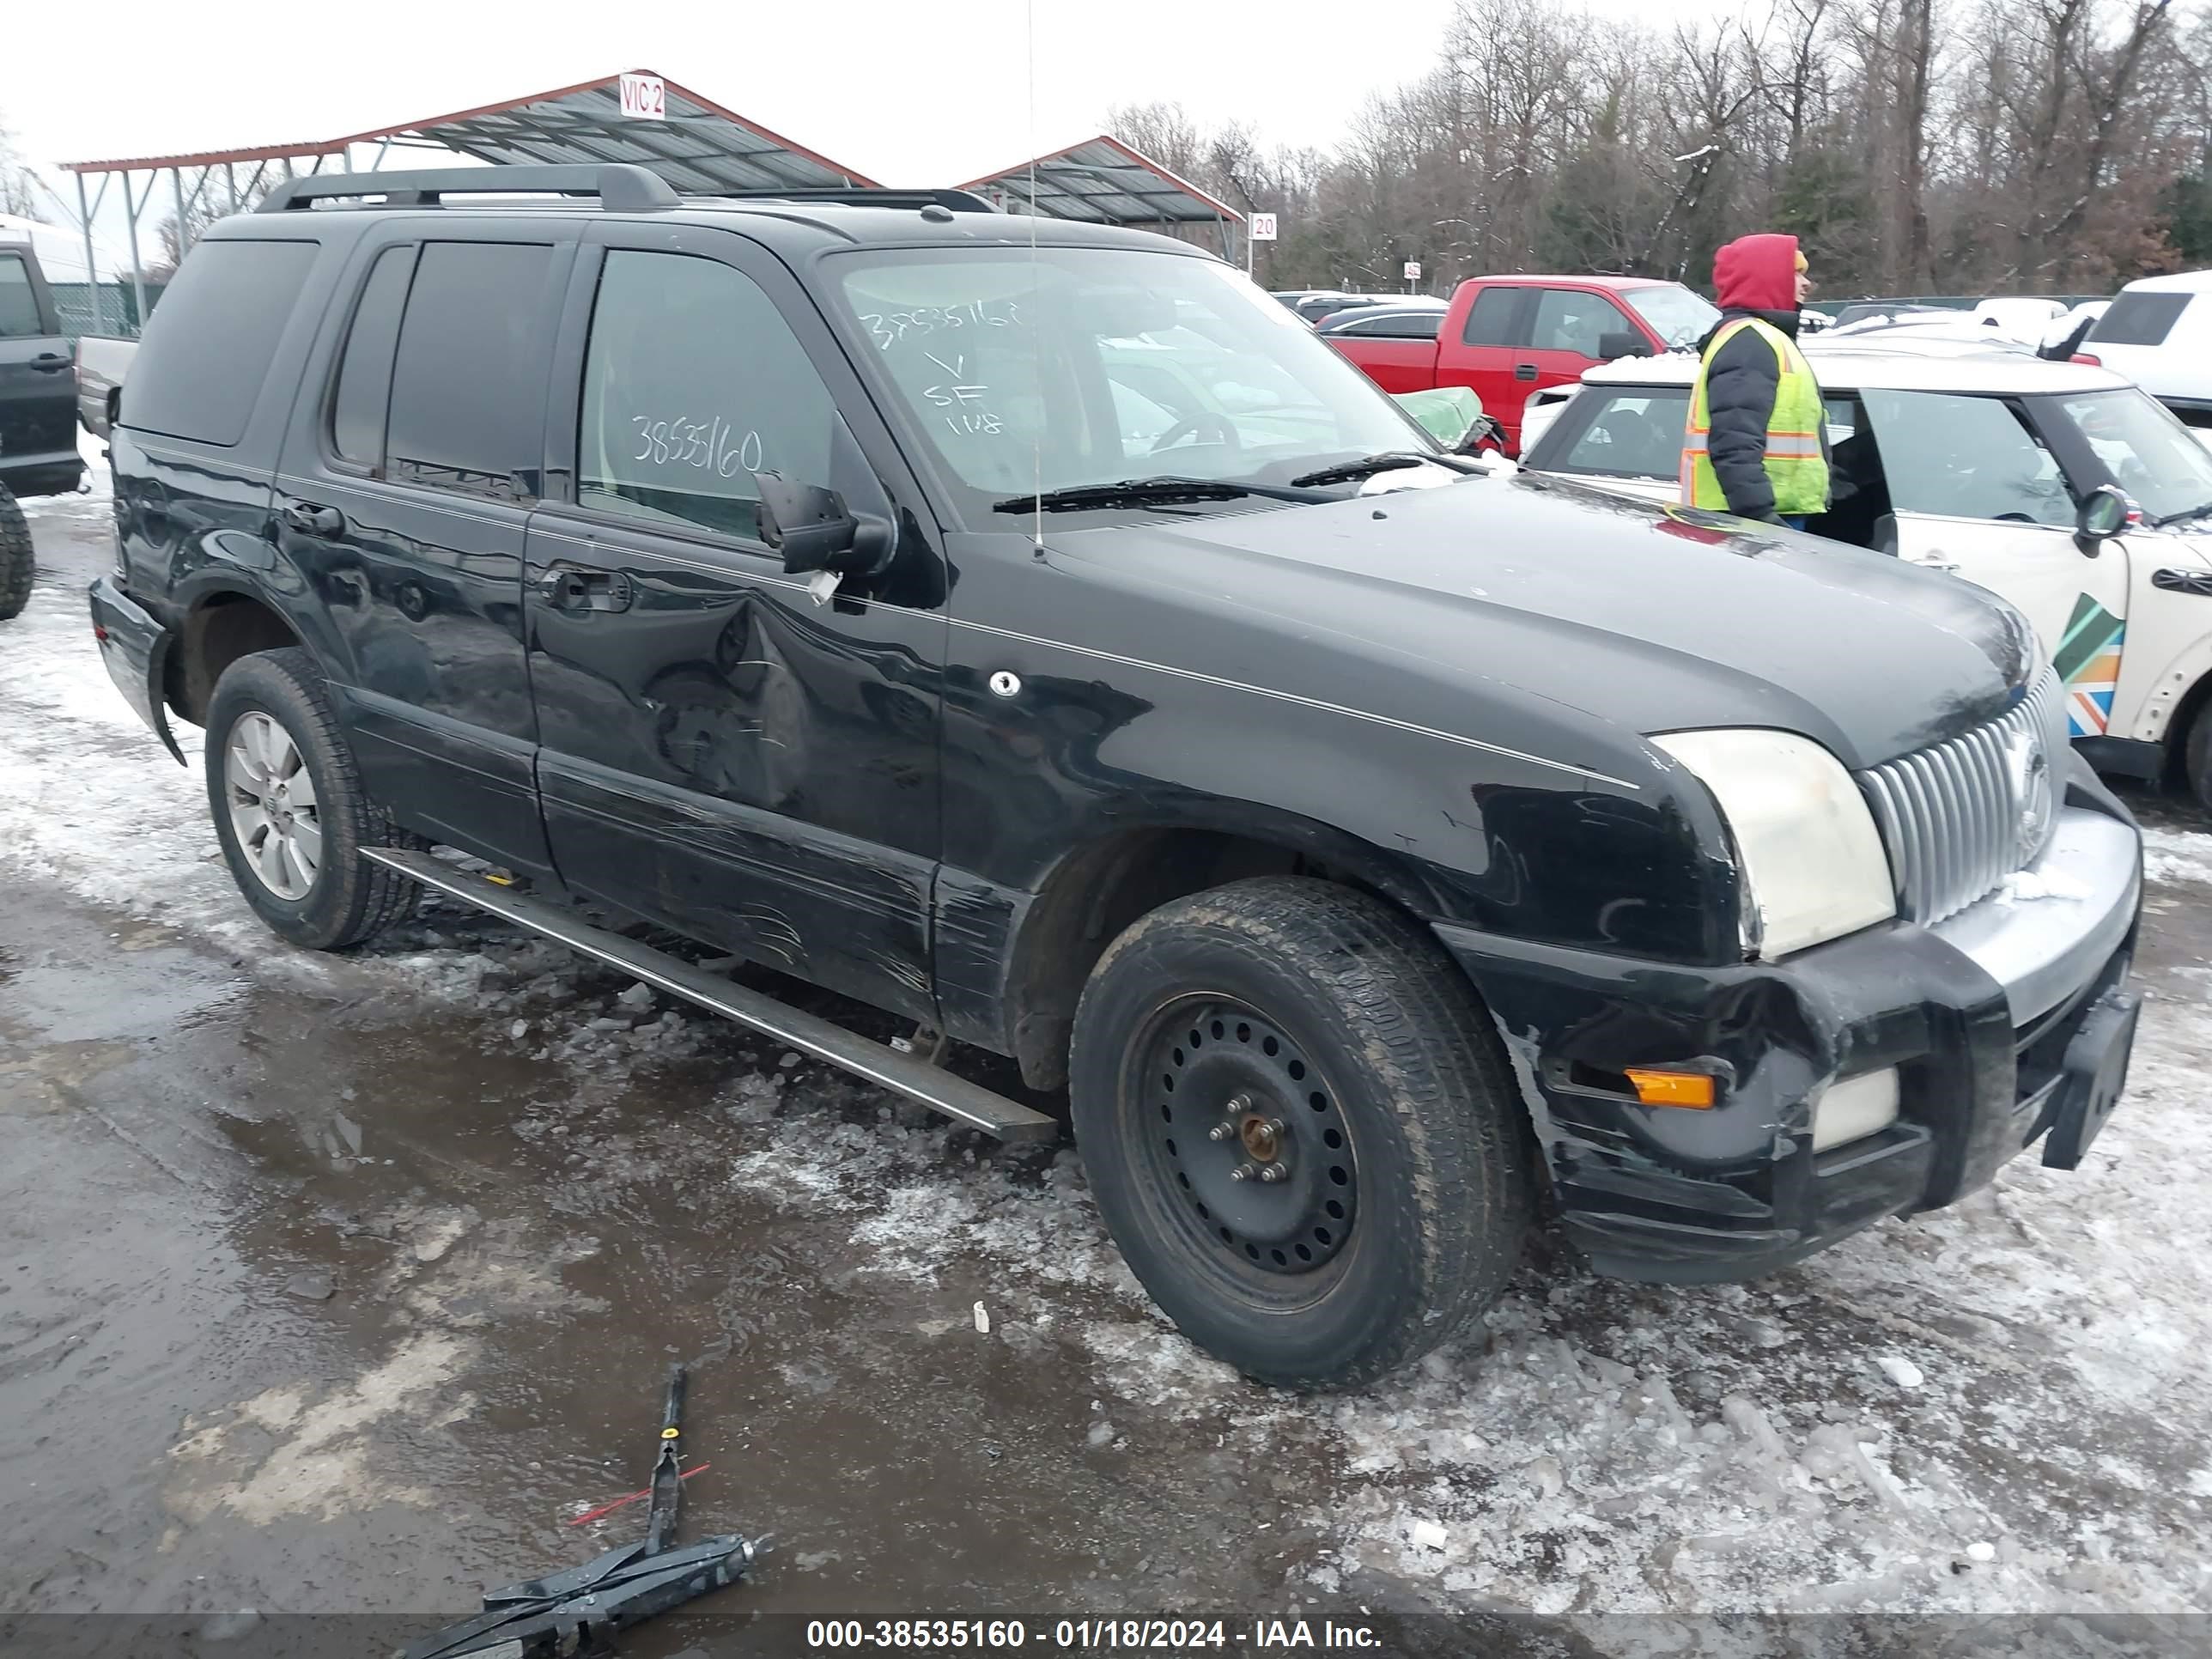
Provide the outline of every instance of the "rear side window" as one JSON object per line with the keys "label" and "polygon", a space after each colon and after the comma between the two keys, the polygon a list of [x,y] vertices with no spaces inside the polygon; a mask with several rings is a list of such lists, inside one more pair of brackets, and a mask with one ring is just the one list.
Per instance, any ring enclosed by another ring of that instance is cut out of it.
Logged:
{"label": "rear side window", "polygon": [[143,346],[132,363],[121,408],[124,425],[135,429],[224,446],[238,443],[253,411],[280,337],[304,289],[320,244],[304,240],[259,241],[227,240],[203,241],[187,258],[147,326]]}
{"label": "rear side window", "polygon": [[541,465],[548,344],[542,297],[554,251],[549,245],[431,242],[422,246],[399,331],[390,394],[386,447],[389,477],[513,499],[518,495],[513,473]]}
{"label": "rear side window", "polygon": [[1488,288],[1479,292],[1463,328],[1462,343],[1473,346],[1507,346],[1515,343],[1515,326],[1525,290],[1510,288]]}
{"label": "rear side window", "polygon": [[[1688,414],[1689,390],[1685,387],[1607,392],[1579,435],[1562,455],[1545,464],[1558,471],[1601,477],[1671,478],[1678,475]],[[1585,398],[1596,395],[1593,390],[1585,390]]]}
{"label": "rear side window", "polygon": [[410,246],[385,249],[373,268],[351,323],[338,371],[332,405],[331,446],[338,457],[364,467],[379,467],[383,462],[386,419],[390,398],[395,345],[417,250]]}
{"label": "rear side window", "polygon": [[2160,346],[2194,296],[2185,293],[2136,292],[2118,295],[2088,336],[2092,341],[2116,344],[2148,346]]}
{"label": "rear side window", "polygon": [[0,253],[0,337],[33,337],[44,333],[27,264],[20,255]]}

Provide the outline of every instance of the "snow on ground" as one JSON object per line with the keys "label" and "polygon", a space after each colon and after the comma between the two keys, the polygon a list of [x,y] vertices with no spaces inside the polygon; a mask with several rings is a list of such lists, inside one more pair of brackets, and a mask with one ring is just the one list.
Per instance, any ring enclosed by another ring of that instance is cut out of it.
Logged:
{"label": "snow on ground", "polygon": [[[1152,1309],[1107,1239],[1073,1153],[1000,1149],[839,1076],[738,1066],[727,1043],[703,1048],[728,1066],[716,1102],[732,1183],[807,1212],[848,1217],[860,1267],[887,1279],[980,1285],[995,1341],[1071,1339],[1091,1357],[1102,1418],[1119,1433],[1151,1421],[1202,1421],[1263,1461],[1314,1473],[1280,1515],[1334,1541],[1310,1572],[1316,1592],[1387,1573],[1453,1602],[1574,1616],[1735,1610],[2144,1613],[2212,1610],[2212,1475],[2203,1427],[2212,1417],[2211,1018],[2203,994],[2212,834],[2171,814],[2148,838],[2149,929],[2196,942],[2147,1006],[2130,1097],[2079,1173],[2056,1175],[2022,1158],[1988,1193],[1917,1222],[1886,1224],[1788,1273],[1751,1285],[1665,1291],[1595,1279],[1547,1237],[1480,1333],[1379,1389],[1311,1400],[1257,1390],[1183,1344]],[[434,908],[366,956],[325,958],[278,946],[244,910],[216,852],[199,776],[163,757],[107,683],[82,616],[80,585],[43,574],[30,611],[0,630],[0,866],[210,939],[277,977],[329,976],[479,1018],[485,1042],[570,1063],[601,1092],[632,1054],[700,1053],[700,1024],[548,945]],[[106,507],[97,497],[29,504],[38,537],[85,532]],[[696,1124],[670,1127],[695,1157]],[[562,1133],[533,1118],[517,1133]]]}

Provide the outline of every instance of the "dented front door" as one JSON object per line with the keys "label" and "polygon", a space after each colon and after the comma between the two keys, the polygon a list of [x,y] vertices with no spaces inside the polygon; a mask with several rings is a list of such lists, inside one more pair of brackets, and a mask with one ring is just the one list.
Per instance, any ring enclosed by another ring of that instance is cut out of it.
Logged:
{"label": "dented front door", "polygon": [[593,232],[564,314],[546,505],[530,521],[526,554],[532,681],[540,732],[539,785],[555,865],[570,890],[920,1019],[934,1016],[926,922],[939,847],[938,686],[945,626],[940,609],[878,599],[821,604],[758,538],[756,470],[821,483],[844,368],[820,323],[780,291],[790,280],[732,234],[700,229],[623,245],[623,226]]}

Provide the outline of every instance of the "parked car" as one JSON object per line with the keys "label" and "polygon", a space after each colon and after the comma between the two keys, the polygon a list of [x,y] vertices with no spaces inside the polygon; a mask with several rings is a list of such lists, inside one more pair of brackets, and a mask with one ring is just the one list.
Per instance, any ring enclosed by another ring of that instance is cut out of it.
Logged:
{"label": "parked car", "polygon": [[1293,307],[1301,318],[1317,327],[1332,318],[1342,313],[1381,306],[1394,306],[1406,302],[1409,297],[1403,295],[1318,294],[1301,301]]}
{"label": "parked car", "polygon": [[[1674,514],[1443,455],[1401,410],[1227,264],[1182,242],[909,193],[687,202],[638,167],[474,169],[297,179],[199,241],[153,319],[112,437],[120,559],[90,604],[117,686],[174,750],[173,718],[202,726],[216,836],[246,905],[295,945],[343,948],[405,913],[413,879],[460,896],[999,1134],[1051,1132],[1052,1119],[603,925],[648,921],[1012,1058],[1036,1089],[1066,1087],[1092,1194],[1135,1275],[1192,1340],[1259,1379],[1302,1388],[1371,1379],[1467,1327],[1514,1271],[1539,1184],[1601,1269],[1668,1283],[1733,1279],[1785,1265],[1879,1219],[1952,1203],[2032,1143],[2069,1168],[2119,1097],[2136,1005],[2125,984],[2140,892],[2137,830],[2064,743],[2059,691],[2025,622],[1996,599],[1899,562],[1726,523],[1686,549]],[[1168,428],[1100,439],[1135,363],[1213,399]],[[433,841],[494,862],[501,882],[465,876],[418,849]],[[532,189],[574,198],[557,209],[438,203]],[[2039,909],[2005,896],[2014,876],[2069,895]]]}
{"label": "parked car", "polygon": [[1339,336],[1435,341],[1448,308],[1441,301],[1416,303],[1377,305],[1337,312],[1325,318],[1316,331],[1330,340]]}
{"label": "parked car", "polygon": [[36,250],[27,240],[0,240],[0,620],[18,615],[27,602],[34,570],[30,536],[16,498],[70,493],[80,488],[83,468],[75,441],[70,373],[71,357]]}
{"label": "parked car", "polygon": [[125,375],[139,345],[136,337],[86,335],[78,340],[76,353],[76,416],[78,423],[92,435],[106,438],[113,422]]}
{"label": "parked car", "polygon": [[[2159,404],[2110,370],[2001,351],[1900,351],[1834,337],[1806,347],[1824,388],[1838,497],[1834,510],[1808,525],[1812,532],[1960,575],[2005,598],[2034,623],[2065,681],[2069,735],[2100,770],[2149,780],[2177,775],[2212,807],[2212,456]],[[1651,501],[1677,500],[1679,461],[1696,360],[1674,356],[1597,368],[1524,459],[1531,469],[1596,483]],[[2081,521],[2115,488],[2134,509],[2118,534],[2092,535]]]}
{"label": "parked car", "polygon": [[1693,344],[1718,320],[1719,312],[1680,283],[1612,277],[1514,276],[1478,279],[1460,284],[1434,339],[1331,334],[1329,342],[1385,390],[1395,392],[1455,385],[1470,386],[1507,434],[1509,454],[1519,453],[1522,407],[1531,394],[1552,385],[1573,385],[1585,370],[1601,362],[1632,355],[1660,352]]}
{"label": "parked car", "polygon": [[2199,430],[2212,428],[2212,270],[2140,279],[2126,285],[2090,331],[2080,350],[2087,358],[2125,375],[2165,404],[2184,423]]}

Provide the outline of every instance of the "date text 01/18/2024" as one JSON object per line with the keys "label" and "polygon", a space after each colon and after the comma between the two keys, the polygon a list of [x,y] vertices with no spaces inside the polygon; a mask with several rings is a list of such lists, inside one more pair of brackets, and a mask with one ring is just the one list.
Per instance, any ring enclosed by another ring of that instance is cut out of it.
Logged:
{"label": "date text 01/18/2024", "polygon": [[1051,1620],[811,1620],[805,1639],[810,1650],[956,1650],[963,1649],[1018,1650],[1030,1644],[1071,1651],[1121,1650],[1221,1654],[1234,1652],[1308,1649],[1374,1649],[1380,1642],[1370,1626],[1325,1620],[1260,1620],[1245,1626],[1218,1619],[1081,1618]]}

